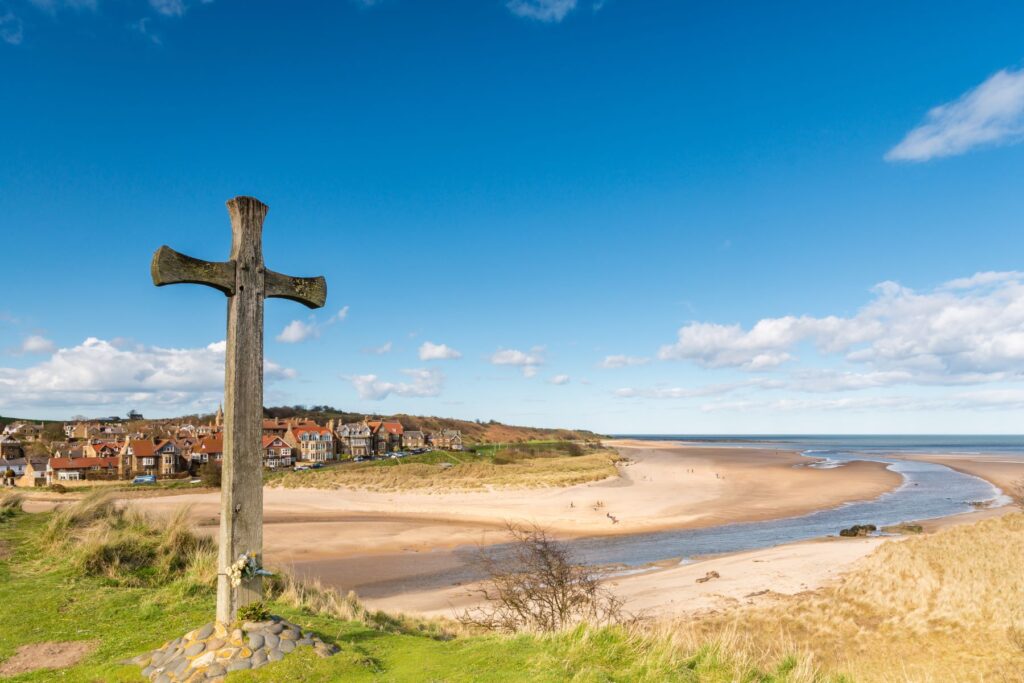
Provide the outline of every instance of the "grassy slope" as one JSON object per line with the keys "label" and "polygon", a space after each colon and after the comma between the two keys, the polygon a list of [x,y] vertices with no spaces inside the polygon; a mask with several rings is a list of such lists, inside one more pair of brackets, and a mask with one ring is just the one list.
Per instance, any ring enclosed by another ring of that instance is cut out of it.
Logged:
{"label": "grassy slope", "polygon": [[[629,635],[623,629],[578,630],[547,637],[472,636],[449,640],[373,630],[362,623],[321,616],[273,602],[272,611],[308,627],[342,648],[338,655],[323,660],[308,652],[289,656],[285,661],[251,672],[233,674],[230,681],[580,681],[806,681],[793,660],[785,660],[774,673],[761,671],[730,661],[713,648],[699,648],[687,656],[665,642]],[[9,656],[22,644],[47,641],[96,640],[100,646],[81,663],[58,674],[62,681],[141,681],[137,668],[116,663],[144,651],[209,620],[213,612],[213,590],[181,579],[153,588],[128,588],[115,579],[84,575],[65,558],[47,556],[37,543],[51,514],[18,514],[0,523],[0,605],[0,660]],[[49,681],[58,675],[51,671],[36,671],[9,680],[16,681]]]}
{"label": "grassy slope", "polygon": [[[518,488],[568,486],[617,476],[616,462],[619,456],[607,449],[590,450],[576,456],[565,455],[564,442],[533,442],[528,446],[499,449],[493,446],[478,446],[476,452],[434,452],[397,459],[389,459],[359,463],[348,463],[317,470],[298,472],[284,472],[268,476],[267,482],[269,486],[325,488],[346,487],[381,491],[419,489],[452,490],[469,490],[496,487]],[[441,463],[450,463],[452,467],[442,468]]]}
{"label": "grassy slope", "polygon": [[714,637],[716,633],[739,626],[765,646],[776,643],[788,650],[806,652],[825,666],[840,667],[856,676],[858,681],[1021,681],[1024,661],[1024,514],[1010,514],[885,544],[834,585],[820,591],[804,593],[770,607],[740,609],[696,623],[697,637]]}

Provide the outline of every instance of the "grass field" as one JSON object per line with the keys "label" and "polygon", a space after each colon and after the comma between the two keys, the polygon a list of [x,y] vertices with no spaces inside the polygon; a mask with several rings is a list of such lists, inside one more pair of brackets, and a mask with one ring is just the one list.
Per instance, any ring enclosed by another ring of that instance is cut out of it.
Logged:
{"label": "grass field", "polygon": [[667,626],[667,630],[694,630],[697,637],[714,638],[719,634],[741,630],[764,645],[809,653],[817,663],[849,672],[859,681],[985,682],[1024,681],[1024,514],[1011,514],[885,544],[832,587],[795,596],[772,607],[741,609],[692,623]]}
{"label": "grass field", "polygon": [[[21,644],[92,640],[97,646],[82,662],[60,671],[39,670],[8,679],[14,681],[142,681],[137,668],[117,663],[145,651],[210,620],[214,607],[209,546],[191,536],[179,521],[154,522],[129,512],[111,512],[93,498],[55,513],[30,514],[14,511],[0,518],[0,661],[12,655]],[[287,581],[268,602],[272,611],[316,632],[320,637],[341,647],[340,653],[325,660],[302,650],[258,671],[232,674],[228,681],[344,681],[645,682],[747,681],[763,683],[839,680],[817,677],[793,657],[782,657],[764,669],[730,651],[729,640],[716,645],[681,646],[677,639],[645,636],[624,628],[589,629],[584,627],[552,635],[461,635],[441,637],[445,627],[363,613],[351,601],[316,589],[306,591]]]}
{"label": "grass field", "polygon": [[401,458],[342,464],[317,470],[272,474],[267,479],[268,486],[327,488],[353,488],[381,491],[420,489],[449,490],[468,490],[492,488],[523,488],[568,486],[617,476],[616,464],[618,457],[614,451],[600,448],[582,448],[571,442],[533,442],[506,446],[492,444],[477,446],[472,450],[460,452],[437,451]]}

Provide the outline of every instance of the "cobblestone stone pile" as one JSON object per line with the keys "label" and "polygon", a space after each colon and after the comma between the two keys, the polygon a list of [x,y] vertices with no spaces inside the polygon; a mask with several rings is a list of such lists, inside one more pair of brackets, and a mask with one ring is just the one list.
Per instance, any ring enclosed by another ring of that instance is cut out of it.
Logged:
{"label": "cobblestone stone pile", "polygon": [[336,646],[328,644],[296,625],[274,616],[268,621],[242,623],[231,629],[218,623],[207,624],[165,644],[152,652],[135,658],[131,661],[142,668],[142,674],[155,683],[194,683],[200,681],[220,681],[231,671],[259,668],[271,662],[279,661],[299,647],[310,647],[323,658],[339,651]]}

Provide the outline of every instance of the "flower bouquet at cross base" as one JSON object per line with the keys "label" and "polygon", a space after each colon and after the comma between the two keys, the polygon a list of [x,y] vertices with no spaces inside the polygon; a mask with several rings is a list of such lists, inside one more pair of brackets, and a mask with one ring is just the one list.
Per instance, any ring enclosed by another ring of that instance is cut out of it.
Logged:
{"label": "flower bouquet at cross base", "polygon": [[236,588],[240,586],[243,580],[253,578],[257,576],[272,576],[273,574],[261,567],[258,556],[254,553],[249,552],[241,554],[238,559],[228,568],[228,576],[232,587]]}

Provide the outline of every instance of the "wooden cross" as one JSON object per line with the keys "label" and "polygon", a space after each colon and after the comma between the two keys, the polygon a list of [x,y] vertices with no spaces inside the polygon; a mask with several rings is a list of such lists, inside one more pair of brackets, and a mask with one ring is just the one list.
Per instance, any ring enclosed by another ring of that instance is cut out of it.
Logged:
{"label": "wooden cross", "polygon": [[156,250],[151,265],[151,275],[155,286],[183,283],[203,284],[222,291],[228,298],[224,404],[224,450],[223,454],[217,595],[217,620],[224,624],[232,623],[240,606],[262,599],[262,582],[259,576],[245,579],[237,589],[232,588],[228,574],[229,567],[244,553],[254,553],[258,561],[262,559],[262,454],[264,297],[291,299],[312,308],[323,307],[326,299],[326,282],[323,277],[307,278],[290,277],[265,269],[261,245],[262,225],[269,207],[253,197],[237,197],[227,202],[232,226],[232,246],[229,260],[225,262],[208,262],[181,254],[166,246]]}

